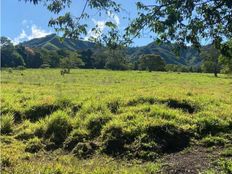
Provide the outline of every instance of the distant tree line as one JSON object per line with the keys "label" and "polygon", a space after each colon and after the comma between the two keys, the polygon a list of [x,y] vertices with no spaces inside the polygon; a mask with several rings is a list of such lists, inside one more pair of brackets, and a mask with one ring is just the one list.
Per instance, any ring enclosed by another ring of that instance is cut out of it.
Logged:
{"label": "distant tree line", "polygon": [[201,65],[195,66],[190,66],[171,64],[167,64],[160,55],[148,54],[141,55],[138,59],[134,60],[130,59],[126,53],[124,49],[119,48],[115,49],[98,48],[93,50],[89,49],[81,51],[73,51],[61,49],[57,50],[37,49],[33,49],[20,45],[14,46],[9,39],[5,37],[1,37],[1,67],[16,67],[35,68],[63,68],[70,69],[74,68],[97,69],[125,70],[136,70],[159,71],[186,72],[203,72],[212,73],[216,74],[220,72],[227,73],[232,72],[232,41],[226,43],[226,48],[224,56],[211,47],[209,47],[201,52],[202,61]]}

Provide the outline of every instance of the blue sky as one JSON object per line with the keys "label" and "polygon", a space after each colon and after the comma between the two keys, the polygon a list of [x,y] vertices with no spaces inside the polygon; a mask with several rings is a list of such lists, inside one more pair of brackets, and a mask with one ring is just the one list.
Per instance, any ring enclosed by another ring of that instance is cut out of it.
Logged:
{"label": "blue sky", "polygon": [[[23,41],[41,37],[55,32],[52,27],[48,27],[48,22],[51,17],[57,17],[47,10],[42,4],[36,5],[36,6],[30,3],[25,3],[24,0],[18,1],[20,0],[1,0],[1,36],[7,36],[16,44]],[[96,16],[96,12],[87,8],[87,12],[91,15],[89,19],[85,21],[88,25],[93,26],[97,23],[99,25],[101,30],[104,31],[105,28],[104,23],[106,20],[110,20],[117,24],[120,30],[126,27],[128,23],[128,19],[124,19],[123,16],[126,16],[132,18],[135,16],[136,11],[135,0],[118,0],[117,2],[121,3],[125,11],[121,12],[120,14],[110,13],[108,15]],[[74,1],[70,8],[62,12],[71,11],[72,14],[78,16],[81,11],[83,6],[84,0],[72,0]],[[134,44],[135,46],[140,45],[145,45],[151,42],[152,40],[144,34],[144,37],[140,39],[135,39]],[[87,37],[95,35],[89,31]]]}

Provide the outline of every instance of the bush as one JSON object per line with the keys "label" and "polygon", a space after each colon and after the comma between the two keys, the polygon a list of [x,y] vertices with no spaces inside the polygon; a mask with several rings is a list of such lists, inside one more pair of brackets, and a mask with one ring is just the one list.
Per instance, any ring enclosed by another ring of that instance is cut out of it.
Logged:
{"label": "bush", "polygon": [[43,147],[43,145],[40,139],[36,137],[34,138],[29,140],[26,146],[25,151],[28,152],[32,153],[36,153],[42,149]]}
{"label": "bush", "polygon": [[65,141],[63,140],[65,140],[72,129],[72,127],[70,119],[66,113],[62,111],[57,111],[50,116],[47,121],[46,129],[45,133],[47,138],[50,138],[51,141],[58,145],[59,145]]}
{"label": "bush", "polygon": [[8,134],[12,132],[13,130],[14,120],[14,116],[12,114],[9,114],[1,116],[0,121],[1,121],[1,125],[0,129],[1,127],[0,131],[1,129],[1,134]]}

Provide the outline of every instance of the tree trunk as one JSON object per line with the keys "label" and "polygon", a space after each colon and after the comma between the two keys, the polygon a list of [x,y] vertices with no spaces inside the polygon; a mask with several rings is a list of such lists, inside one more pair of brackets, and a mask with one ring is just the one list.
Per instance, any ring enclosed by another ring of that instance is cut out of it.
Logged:
{"label": "tree trunk", "polygon": [[216,74],[218,74],[216,69],[215,71],[214,69],[214,76],[217,77],[219,76]]}
{"label": "tree trunk", "polygon": [[218,77],[218,58],[216,56],[214,59],[214,76],[217,77]]}

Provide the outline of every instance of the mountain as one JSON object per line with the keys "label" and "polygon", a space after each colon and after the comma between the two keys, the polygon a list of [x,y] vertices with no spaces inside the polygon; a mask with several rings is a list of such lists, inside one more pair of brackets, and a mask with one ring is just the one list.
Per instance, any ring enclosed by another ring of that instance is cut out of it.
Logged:
{"label": "mountain", "polygon": [[[201,64],[201,59],[198,52],[194,49],[190,47],[187,48],[180,51],[180,56],[178,56],[174,53],[173,48],[174,50],[174,45],[172,44],[168,44],[158,45],[154,42],[151,43],[145,46],[139,47],[131,47],[127,48],[126,52],[131,61],[135,61],[138,60],[141,55],[146,54],[154,54],[159,55],[164,59],[167,64],[178,64],[192,66],[197,66],[197,65]],[[95,43],[81,40],[65,39],[61,43],[60,38],[60,37],[55,34],[52,34],[42,38],[32,39],[32,40],[21,43],[24,47],[25,46],[32,48],[42,48],[48,50],[52,50],[65,49],[74,51],[77,50],[82,51],[80,50],[92,49],[94,50],[96,45]]]}
{"label": "mountain", "polygon": [[174,45],[172,44],[166,44],[158,45],[154,42],[151,43],[145,46],[140,47],[130,48],[128,49],[128,53],[133,61],[134,58],[134,60],[138,59],[141,55],[146,54],[154,54],[159,55],[164,59],[167,64],[173,64],[192,65],[198,65],[201,60],[200,56],[198,51],[190,47],[180,50],[180,54],[178,57],[174,52]]}
{"label": "mountain", "polygon": [[50,34],[52,35],[48,35],[42,38],[38,38],[34,39],[21,43],[21,45],[26,46],[32,48],[41,48],[49,50],[52,50],[65,49],[73,51],[78,50],[82,50],[92,48],[96,45],[95,44],[91,42],[79,40],[69,39],[64,39],[61,43],[60,37],[55,34]]}

